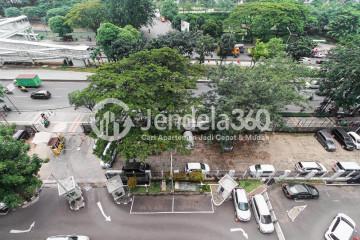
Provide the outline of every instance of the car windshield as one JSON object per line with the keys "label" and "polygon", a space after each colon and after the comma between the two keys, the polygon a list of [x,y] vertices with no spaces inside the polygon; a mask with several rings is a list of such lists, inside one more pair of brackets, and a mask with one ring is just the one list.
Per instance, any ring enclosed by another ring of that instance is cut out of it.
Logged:
{"label": "car windshield", "polygon": [[297,194],[295,193],[301,193],[308,192],[305,186],[301,185],[295,185],[293,186],[292,186],[289,188],[290,192]]}
{"label": "car windshield", "polygon": [[239,209],[243,211],[247,211],[249,208],[249,204],[248,203],[240,202],[238,204]]}
{"label": "car windshield", "polygon": [[331,140],[327,140],[327,143],[333,145],[334,145],[334,142]]}
{"label": "car windshield", "polygon": [[260,222],[264,224],[268,224],[272,223],[272,220],[270,215],[261,215],[260,221],[262,221]]}

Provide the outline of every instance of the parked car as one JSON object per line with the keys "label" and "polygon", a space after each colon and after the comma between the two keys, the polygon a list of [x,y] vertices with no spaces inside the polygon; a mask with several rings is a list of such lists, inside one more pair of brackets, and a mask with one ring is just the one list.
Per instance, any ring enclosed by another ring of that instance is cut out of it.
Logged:
{"label": "parked car", "polygon": [[263,233],[270,233],[274,232],[274,226],[270,212],[269,208],[262,194],[256,194],[258,195],[254,195],[251,199],[251,203],[255,219],[259,227],[259,230]]}
{"label": "parked car", "polygon": [[348,180],[347,181],[348,184],[360,184],[360,174],[357,175]]}
{"label": "parked car", "polygon": [[0,203],[0,217],[2,215],[6,215],[9,211],[9,209],[5,203],[1,202]]}
{"label": "parked car", "polygon": [[16,131],[13,135],[13,139],[16,140],[25,140],[29,139],[30,135],[26,130],[20,130]]}
{"label": "parked car", "polygon": [[342,213],[339,213],[333,220],[331,224],[325,234],[325,239],[328,240],[350,240],[354,234],[356,225],[354,221],[348,216]]}
{"label": "parked car", "polygon": [[52,236],[47,238],[46,240],[90,240],[90,238],[86,236],[80,235],[60,235],[56,236]]}
{"label": "parked car", "polygon": [[241,221],[250,221],[251,217],[251,212],[249,207],[249,203],[247,197],[246,191],[244,189],[240,188],[235,188],[233,191],[233,197],[235,210],[237,219]]}
{"label": "parked car", "polygon": [[356,149],[360,150],[360,136],[355,132],[348,132],[348,134],[351,138],[356,148]]}
{"label": "parked car", "polygon": [[210,168],[208,164],[202,163],[186,163],[185,167],[185,171],[186,173],[190,173],[194,171],[200,171],[204,173],[205,174],[209,172],[210,170]]}
{"label": "parked car", "polygon": [[300,183],[296,183],[292,184],[284,184],[282,185],[282,189],[286,197],[290,199],[318,199],[319,197],[319,191],[313,186],[308,184]]}
{"label": "parked car", "polygon": [[117,156],[116,144],[115,146],[114,142],[108,142],[102,154],[100,162],[100,166],[104,169],[107,169],[112,168],[113,165],[116,160]]}
{"label": "parked car", "polygon": [[189,150],[193,149],[195,144],[195,140],[192,132],[190,131],[185,131],[183,134],[183,136],[187,142],[186,148]]}
{"label": "parked car", "polygon": [[339,128],[334,128],[332,132],[333,133],[335,137],[343,147],[347,150],[351,151],[355,149],[355,145],[352,140],[351,138],[344,129],[337,127]]}
{"label": "parked car", "polygon": [[49,91],[45,90],[41,90],[31,93],[31,98],[34,99],[50,99],[51,97],[51,93]]}
{"label": "parked car", "polygon": [[323,129],[316,132],[315,136],[316,138],[320,143],[326,150],[331,152],[336,150],[336,147],[335,142],[333,138],[329,132],[325,129]]}
{"label": "parked car", "polygon": [[134,159],[127,161],[125,165],[122,167],[122,171],[126,174],[134,174],[132,173],[139,174],[145,174],[146,170],[150,170],[150,165],[147,163]]}
{"label": "parked car", "polygon": [[359,174],[360,172],[360,165],[356,162],[338,162],[340,161],[336,162],[334,166],[333,165],[333,170],[336,172],[340,171],[338,170],[342,170],[345,172],[340,176],[342,177],[349,176],[347,175],[352,174],[348,177],[351,177]]}
{"label": "parked car", "polygon": [[248,170],[251,177],[267,177],[271,176],[275,173],[275,169],[273,165],[265,164],[258,164],[250,166]]}
{"label": "parked car", "polygon": [[295,164],[295,167],[296,171],[302,174],[306,174],[315,171],[317,175],[323,174],[327,172],[327,171],[326,167],[322,164],[318,162],[306,161],[302,161],[304,162],[299,162]]}

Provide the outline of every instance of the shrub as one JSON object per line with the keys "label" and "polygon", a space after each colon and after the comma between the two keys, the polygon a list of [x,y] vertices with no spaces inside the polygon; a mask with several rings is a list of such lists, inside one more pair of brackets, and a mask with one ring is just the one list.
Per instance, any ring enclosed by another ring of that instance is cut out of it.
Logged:
{"label": "shrub", "polygon": [[204,179],[204,174],[200,171],[194,171],[190,173],[189,174],[189,181],[194,182],[202,182]]}
{"label": "shrub", "polygon": [[134,176],[130,177],[129,176],[127,183],[129,189],[132,190],[136,188],[137,184],[137,178]]}
{"label": "shrub", "polygon": [[21,15],[21,13],[20,9],[19,9],[15,7],[8,7],[10,8],[6,8],[4,11],[5,17],[16,17]]}

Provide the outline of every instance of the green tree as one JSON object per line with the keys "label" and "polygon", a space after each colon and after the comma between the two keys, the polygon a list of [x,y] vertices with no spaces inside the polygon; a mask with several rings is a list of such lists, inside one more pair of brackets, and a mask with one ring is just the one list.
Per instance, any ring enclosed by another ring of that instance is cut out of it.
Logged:
{"label": "green tree", "polygon": [[312,50],[315,46],[316,48],[316,43],[313,42],[311,38],[307,37],[301,37],[296,40],[296,41],[289,43],[286,49],[286,50],[294,59],[298,60],[302,57],[310,57],[312,54]]}
{"label": "green tree", "polygon": [[58,37],[64,37],[65,35],[70,33],[74,31],[73,30],[66,22],[66,21],[65,17],[61,16],[56,16],[49,19],[49,26],[52,32],[56,33],[60,36]]}
{"label": "green tree", "polygon": [[232,10],[235,6],[236,5],[234,0],[217,0],[216,5],[220,8],[226,11],[228,11]]}
{"label": "green tree", "polygon": [[107,20],[117,25],[122,26],[131,25],[137,28],[147,25],[152,23],[152,20],[155,16],[155,8],[154,4],[152,0],[103,0],[105,7],[107,11]]}
{"label": "green tree", "polygon": [[99,28],[101,23],[105,20],[106,15],[106,11],[104,6],[100,0],[87,0],[87,1],[79,3],[73,6],[70,11],[66,16],[66,21],[70,26],[75,27],[89,28],[96,33],[98,28]]}
{"label": "green tree", "polygon": [[178,4],[173,0],[162,0],[160,4],[160,11],[161,15],[170,20],[171,22],[178,14]]}
{"label": "green tree", "polygon": [[195,47],[197,37],[199,36],[199,33],[193,32],[170,32],[170,33],[157,37],[159,38],[153,39],[147,44],[147,48],[150,49],[160,48],[167,47],[177,49],[181,54],[186,55],[192,55],[193,52]]}
{"label": "green tree", "polygon": [[[280,113],[284,106],[291,104],[300,104],[304,100],[295,89],[295,85],[303,85],[296,79],[306,76],[312,76],[311,70],[293,61],[289,58],[284,56],[281,56],[269,59],[264,59],[261,65],[259,64],[252,68],[240,68],[237,66],[220,66],[211,74],[214,90],[208,94],[206,104],[206,109],[210,109],[210,106],[214,106],[216,110],[216,127],[215,133],[221,136],[232,136],[244,132],[249,133],[258,132],[262,129],[256,128],[250,129],[240,128],[240,123],[238,118],[240,115],[233,111],[237,109],[243,110],[245,115],[240,118],[248,125],[253,126],[254,122],[247,122],[247,117],[254,118],[258,110],[264,109],[269,112],[271,122],[276,125],[281,123],[281,117]],[[225,122],[236,124],[239,128],[225,127]],[[262,115],[258,120],[264,126],[266,118]],[[220,114],[226,114],[229,118],[227,119]]]}
{"label": "green tree", "polygon": [[12,136],[15,128],[2,125],[0,127],[0,202],[3,202],[11,208],[18,207],[22,202],[30,200],[30,199],[41,185],[41,181],[37,178],[37,174],[41,166],[41,160],[36,155],[30,156],[27,153],[29,146],[22,141],[14,140]]}
{"label": "green tree", "polygon": [[273,57],[280,55],[282,55],[286,52],[285,51],[286,46],[281,38],[272,38],[266,43],[268,50],[268,57],[272,58]]}
{"label": "green tree", "polygon": [[199,55],[198,59],[200,64],[203,63],[204,63],[206,55],[207,56],[211,56],[216,48],[216,44],[214,38],[208,35],[203,35],[198,38],[197,39],[195,47],[195,52]]}
{"label": "green tree", "polygon": [[221,35],[223,31],[222,27],[222,23],[220,21],[216,21],[211,19],[207,21],[200,27],[205,35],[207,34],[214,38],[219,38]]}
{"label": "green tree", "polygon": [[142,36],[140,32],[133,27],[129,25],[122,28],[110,23],[104,23],[99,27],[97,35],[97,43],[104,52],[107,57],[112,61],[116,61],[124,57],[129,55],[131,53],[138,51],[143,47]]}
{"label": "green tree", "polygon": [[4,11],[5,17],[16,17],[21,15],[21,13],[20,9],[19,9],[15,7],[8,7],[10,8],[6,8]]}
{"label": "green tree", "polygon": [[69,8],[67,7],[62,7],[58,8],[54,8],[47,11],[46,16],[46,22],[48,22],[50,18],[57,16],[64,16],[69,12]]}
{"label": "green tree", "polygon": [[328,26],[329,30],[328,33],[332,38],[339,39],[346,36],[347,35],[356,34],[360,33],[360,11],[349,11],[345,10],[340,12],[329,21],[329,25]]}
{"label": "green tree", "polygon": [[222,60],[226,58],[227,56],[231,54],[232,49],[233,49],[236,42],[236,38],[235,38],[234,34],[228,33],[226,33],[222,35],[220,40],[218,44],[218,48],[217,52],[219,56],[220,56]]}
{"label": "green tree", "polygon": [[[193,68],[188,59],[179,54],[177,51],[169,48],[142,51],[136,53],[115,63],[106,64],[99,68],[96,74],[90,77],[91,81],[89,87],[77,93],[72,102],[76,106],[81,106],[90,99],[95,102],[110,98],[115,98],[121,100],[129,106],[130,110],[126,113],[120,108],[110,105],[106,105],[104,112],[110,110],[115,113],[118,120],[119,125],[123,126],[124,120],[129,115],[135,125],[131,130],[117,147],[120,154],[127,159],[134,158],[146,159],[149,155],[163,152],[171,149],[179,151],[185,151],[186,142],[175,138],[169,139],[161,138],[161,136],[168,137],[178,137],[183,135],[180,129],[166,130],[159,130],[152,126],[147,130],[141,130],[140,128],[145,126],[147,120],[154,121],[154,117],[158,114],[164,114],[165,117],[169,117],[169,114],[181,114],[189,112],[193,99],[189,90],[195,86],[196,79],[193,75]],[[148,117],[147,110],[151,110],[151,118]],[[101,112],[97,118],[102,118]]]}
{"label": "green tree", "polygon": [[280,36],[289,36],[289,30],[294,34],[299,34],[303,33],[306,20],[308,13],[307,9],[304,5],[291,1],[268,1],[262,2],[251,2],[239,5],[230,15],[226,21],[224,29],[229,28],[233,31],[241,33],[245,31],[245,36],[251,41],[258,38],[264,41],[268,41],[270,38]]}
{"label": "green tree", "polygon": [[[21,7],[22,14],[27,16],[29,20],[40,20],[42,15],[42,10],[37,7],[31,6]],[[47,23],[48,21],[49,17],[46,21]]]}
{"label": "green tree", "polygon": [[257,39],[256,43],[254,47],[250,49],[250,54],[252,58],[252,62],[254,63],[254,66],[258,60],[259,61],[261,57],[266,58],[269,56],[269,50],[266,44],[258,39]]}
{"label": "green tree", "polygon": [[322,68],[325,78],[320,85],[320,91],[324,93],[329,99],[333,100],[338,107],[342,107],[345,111],[352,112],[359,108],[360,104],[360,38],[356,38],[352,40],[354,41],[346,42],[345,45],[338,46],[328,55],[329,61],[324,64]]}

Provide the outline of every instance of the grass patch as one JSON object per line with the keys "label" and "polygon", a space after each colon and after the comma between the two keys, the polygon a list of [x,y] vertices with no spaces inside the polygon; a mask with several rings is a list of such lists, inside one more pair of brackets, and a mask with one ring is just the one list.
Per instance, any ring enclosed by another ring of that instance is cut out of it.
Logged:
{"label": "grass patch", "polygon": [[[157,182],[159,181],[155,182],[152,182],[149,187],[142,186],[138,186],[131,191],[133,193],[157,193],[161,192],[161,182]],[[147,190],[148,188],[148,192]]]}
{"label": "grass patch", "polygon": [[240,187],[244,188],[247,193],[248,193],[254,190],[263,184],[260,180],[250,179],[248,180],[240,180],[239,183],[239,187]]}

